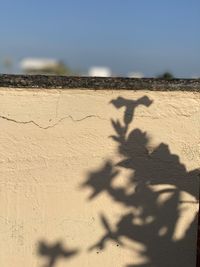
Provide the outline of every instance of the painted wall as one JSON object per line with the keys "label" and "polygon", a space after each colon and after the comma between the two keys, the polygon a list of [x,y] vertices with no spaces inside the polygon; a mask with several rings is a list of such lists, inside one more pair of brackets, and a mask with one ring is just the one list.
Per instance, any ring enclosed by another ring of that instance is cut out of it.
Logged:
{"label": "painted wall", "polygon": [[71,90],[27,90],[0,88],[0,95],[0,266],[19,267],[37,267],[42,266],[51,267],[74,266],[117,267],[173,267],[195,267],[196,233],[196,220],[198,192],[198,178],[200,162],[200,93],[190,92],[159,92],[119,90],[115,91]]}

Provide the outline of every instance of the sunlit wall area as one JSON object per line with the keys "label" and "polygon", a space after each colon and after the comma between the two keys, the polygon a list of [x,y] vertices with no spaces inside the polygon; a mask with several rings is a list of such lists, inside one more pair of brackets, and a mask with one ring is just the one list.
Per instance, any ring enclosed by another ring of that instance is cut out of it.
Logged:
{"label": "sunlit wall area", "polygon": [[200,153],[199,149],[200,127],[200,93],[193,91],[106,90],[81,89],[81,88],[68,89],[0,88],[0,162],[1,166],[0,171],[1,182],[0,191],[0,266],[59,267],[63,266],[76,267],[101,266],[110,267],[141,266],[166,267],[170,266],[183,267],[196,267],[196,246]]}

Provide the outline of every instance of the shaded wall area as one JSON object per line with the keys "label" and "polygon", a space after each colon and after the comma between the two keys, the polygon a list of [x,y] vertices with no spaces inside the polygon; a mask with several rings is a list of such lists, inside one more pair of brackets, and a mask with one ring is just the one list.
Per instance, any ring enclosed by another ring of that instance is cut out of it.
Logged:
{"label": "shaded wall area", "polygon": [[0,252],[0,265],[5,266],[43,266],[47,267],[76,266],[158,267],[179,266],[195,267],[196,263],[197,219],[199,192],[200,140],[200,94],[195,92],[161,92],[116,90],[118,91],[66,90],[45,90],[35,89],[23,90],[0,88],[0,141],[1,145],[0,158],[0,227],[1,231]]}

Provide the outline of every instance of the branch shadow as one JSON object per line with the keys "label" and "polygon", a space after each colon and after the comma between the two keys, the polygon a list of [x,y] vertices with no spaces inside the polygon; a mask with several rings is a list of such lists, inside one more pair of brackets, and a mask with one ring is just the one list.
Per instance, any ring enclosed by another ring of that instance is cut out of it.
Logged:
{"label": "branch shadow", "polygon": [[[94,172],[90,172],[86,180],[82,185],[82,188],[91,188],[92,192],[88,199],[90,201],[97,197],[105,191],[113,201],[133,210],[121,215],[113,227],[104,214],[100,215],[102,226],[105,230],[105,235],[100,238],[97,243],[92,245],[88,250],[98,249],[102,250],[106,249],[106,244],[111,240],[122,246],[126,245],[121,241],[124,237],[133,242],[138,242],[143,245],[144,249],[140,256],[149,259],[143,264],[127,265],[127,267],[170,267],[174,266],[179,267],[194,267],[196,261],[195,257],[196,251],[197,229],[197,214],[195,214],[193,220],[187,227],[182,238],[176,239],[175,234],[178,222],[182,216],[182,204],[187,203],[188,205],[198,203],[199,195],[199,177],[200,170],[196,169],[188,172],[184,164],[180,162],[179,156],[171,153],[168,145],[163,143],[150,150],[149,145],[150,140],[146,132],[143,132],[138,128],[130,130],[130,125],[134,118],[135,109],[140,105],[148,107],[154,102],[145,96],[135,101],[119,97],[110,102],[116,109],[125,108],[123,121],[110,119],[115,133],[110,137],[117,143],[117,152],[123,159],[116,163],[110,159],[104,162],[104,166],[100,169]],[[114,187],[113,182],[120,174],[123,169],[130,169],[130,175],[126,186]],[[182,201],[182,192],[189,194],[195,201]],[[164,195],[165,201],[159,201]]]}

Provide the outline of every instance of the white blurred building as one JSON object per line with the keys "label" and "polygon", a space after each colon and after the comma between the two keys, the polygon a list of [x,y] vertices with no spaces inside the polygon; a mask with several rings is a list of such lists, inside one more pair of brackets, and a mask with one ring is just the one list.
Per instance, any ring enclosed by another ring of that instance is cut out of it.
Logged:
{"label": "white blurred building", "polygon": [[95,67],[91,67],[88,72],[88,75],[92,77],[110,77],[112,74],[111,70],[107,67],[97,67],[93,66]]}
{"label": "white blurred building", "polygon": [[55,70],[61,66],[61,62],[57,60],[53,59],[43,58],[25,58],[20,62],[20,66],[23,72],[28,73],[54,73]]}
{"label": "white blurred building", "polygon": [[143,78],[144,76],[145,75],[141,72],[130,72],[129,74],[128,72],[128,77],[131,78]]}

